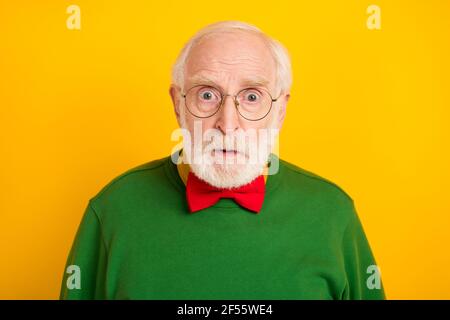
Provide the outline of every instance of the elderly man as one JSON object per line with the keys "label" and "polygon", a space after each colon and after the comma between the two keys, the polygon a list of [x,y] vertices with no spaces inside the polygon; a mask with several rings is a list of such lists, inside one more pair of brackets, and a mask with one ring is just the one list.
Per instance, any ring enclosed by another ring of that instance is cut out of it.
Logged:
{"label": "elderly man", "polygon": [[176,116],[184,136],[183,145],[168,157],[150,162],[129,170],[113,180],[89,201],[69,256],[62,283],[61,299],[381,299],[385,297],[378,270],[351,198],[334,183],[278,158],[272,151],[285,117],[292,79],[289,55],[282,45],[253,26],[238,21],[226,21],[207,26],[192,37],[182,50],[173,68],[173,79],[170,91]]}

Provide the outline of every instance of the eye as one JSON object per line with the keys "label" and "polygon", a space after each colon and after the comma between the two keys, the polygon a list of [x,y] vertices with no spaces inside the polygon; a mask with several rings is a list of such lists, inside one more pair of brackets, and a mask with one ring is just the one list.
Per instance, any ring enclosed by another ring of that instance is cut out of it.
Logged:
{"label": "eye", "polygon": [[255,90],[253,90],[245,92],[244,97],[244,101],[252,103],[258,102],[260,99],[260,94],[259,92]]}
{"label": "eye", "polygon": [[200,90],[199,89],[198,96],[200,101],[207,102],[214,102],[218,100],[218,93],[216,93],[213,89],[209,88],[204,88]]}
{"label": "eye", "polygon": [[208,92],[203,92],[201,97],[203,98],[201,99],[208,100],[212,99],[213,96],[211,92],[207,91]]}

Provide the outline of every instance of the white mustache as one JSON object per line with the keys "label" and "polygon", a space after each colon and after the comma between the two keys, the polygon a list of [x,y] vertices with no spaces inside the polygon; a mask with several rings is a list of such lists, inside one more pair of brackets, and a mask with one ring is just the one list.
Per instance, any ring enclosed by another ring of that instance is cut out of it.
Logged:
{"label": "white mustache", "polygon": [[220,138],[218,142],[216,138],[214,140],[209,142],[204,145],[203,149],[212,150],[216,150],[221,151],[223,150],[228,151],[232,151],[246,155],[248,155],[249,152],[247,144],[248,144],[248,141],[247,141],[233,137],[229,138],[226,135],[221,144]]}

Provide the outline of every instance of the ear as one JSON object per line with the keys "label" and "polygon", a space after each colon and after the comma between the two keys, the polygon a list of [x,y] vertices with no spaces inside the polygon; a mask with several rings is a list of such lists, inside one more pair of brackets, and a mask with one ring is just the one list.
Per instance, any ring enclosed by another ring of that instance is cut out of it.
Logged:
{"label": "ear", "polygon": [[170,94],[174,109],[178,123],[179,125],[180,123],[180,111],[181,113],[180,106],[180,92],[181,92],[179,87],[173,84],[172,84],[169,89],[169,94]]}
{"label": "ear", "polygon": [[290,98],[290,92],[284,94],[281,100],[280,108],[278,116],[278,130],[281,131],[282,125],[283,125],[286,114],[286,112],[287,104]]}

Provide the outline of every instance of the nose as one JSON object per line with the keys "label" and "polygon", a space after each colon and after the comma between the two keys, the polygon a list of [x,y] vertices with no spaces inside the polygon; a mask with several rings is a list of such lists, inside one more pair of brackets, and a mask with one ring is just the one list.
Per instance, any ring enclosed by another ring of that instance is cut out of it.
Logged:
{"label": "nose", "polygon": [[217,121],[215,127],[221,131],[224,135],[228,132],[233,132],[239,129],[239,116],[237,108],[234,97],[230,95],[224,95],[222,105],[219,111]]}

